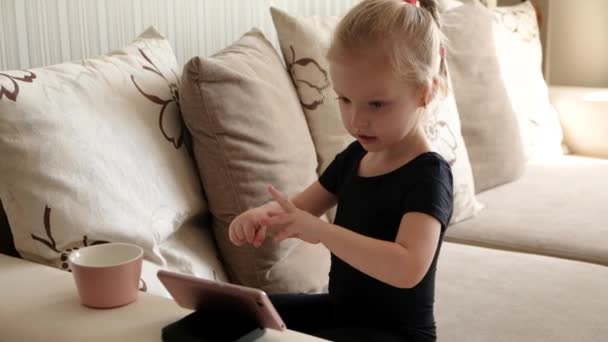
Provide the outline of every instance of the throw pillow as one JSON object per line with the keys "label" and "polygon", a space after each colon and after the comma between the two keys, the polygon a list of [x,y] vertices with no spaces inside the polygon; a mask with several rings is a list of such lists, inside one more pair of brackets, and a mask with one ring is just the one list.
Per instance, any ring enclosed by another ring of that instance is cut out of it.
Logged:
{"label": "throw pillow", "polygon": [[316,180],[316,162],[314,146],[293,86],[278,54],[272,45],[259,30],[253,29],[234,43],[208,58],[195,57],[188,62],[184,69],[180,93],[180,101],[187,127],[192,132],[194,152],[212,216],[215,237],[232,282],[264,289],[269,292],[322,292],[327,285],[330,259],[329,252],[322,244],[309,244],[297,239],[288,239],[278,244],[268,238],[259,249],[248,245],[239,247],[232,244],[228,237],[228,227],[235,217],[246,210],[271,200],[266,187],[271,184],[288,196],[294,195]]}
{"label": "throw pillow", "polygon": [[441,14],[442,30],[447,38],[447,56],[454,93],[462,126],[462,132],[468,151],[473,171],[476,192],[479,192],[512,181],[522,174],[525,163],[524,153],[517,120],[502,79],[492,31],[493,19],[492,11],[474,1],[455,8]]}
{"label": "throw pillow", "polygon": [[[319,164],[318,173],[321,174],[337,154],[354,139],[343,127],[335,94],[331,86],[328,71],[328,62],[325,56],[330,43],[331,36],[340,19],[339,17],[295,17],[276,8],[270,9],[285,62],[298,92],[299,98],[305,113],[318,156]],[[455,223],[474,216],[481,208],[481,204],[476,200],[473,176],[466,147],[460,132],[460,123],[452,92],[446,98],[440,100],[425,122],[425,131],[432,145],[451,165],[454,173],[454,212],[451,223]]]}
{"label": "throw pillow", "polygon": [[465,3],[469,2],[476,1],[489,8],[493,8],[497,6],[497,0],[437,0],[437,6],[440,13],[454,8],[462,5]]}
{"label": "throw pillow", "polygon": [[[178,98],[179,71],[170,43],[151,27],[126,47],[103,56],[22,71],[5,71],[0,73],[0,153],[2,160],[0,167],[0,196],[8,217],[16,249],[23,258],[67,270],[69,266],[66,261],[71,251],[90,245],[106,242],[132,242],[144,248],[146,261],[161,267],[168,264],[159,246],[172,237],[181,226],[194,217],[207,211],[193,160],[184,145],[185,129],[180,117]],[[208,259],[212,268],[220,264],[216,257]]]}
{"label": "throw pillow", "polygon": [[535,8],[529,0],[520,4],[513,6],[497,7],[492,10],[493,16],[492,32],[493,31],[501,74],[511,103],[517,117],[525,154],[528,159],[562,154],[562,140],[563,136],[558,114],[550,102],[547,85],[542,72],[542,49]]}

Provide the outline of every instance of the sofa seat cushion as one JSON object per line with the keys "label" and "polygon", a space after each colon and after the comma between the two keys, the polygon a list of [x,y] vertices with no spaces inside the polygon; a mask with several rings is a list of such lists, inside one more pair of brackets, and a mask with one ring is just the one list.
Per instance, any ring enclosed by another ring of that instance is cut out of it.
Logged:
{"label": "sofa seat cushion", "polygon": [[[163,341],[161,329],[177,321],[190,314],[192,310],[181,308],[175,301],[148,293],[140,293],[136,302],[125,306],[108,310],[90,309],[80,304],[76,286],[72,274],[39,264],[0,254],[0,322],[0,341],[17,341],[40,342],[54,341],[69,342],[81,341],[94,342],[158,342]],[[239,340],[246,341],[253,341],[253,336],[259,337],[255,341],[325,342],[325,340],[291,330],[278,331],[270,329],[256,330]]]}
{"label": "sofa seat cushion", "polygon": [[478,197],[486,207],[476,218],[453,225],[447,230],[447,240],[457,242],[555,256],[608,265],[608,250],[606,243],[608,236],[608,211],[606,207],[608,200],[608,160],[569,155],[565,155],[549,159],[530,161],[524,176],[516,181],[481,193]]}
{"label": "sofa seat cushion", "polygon": [[608,268],[600,265],[545,256],[535,255],[444,242],[439,262],[437,277],[436,313],[439,341],[465,341],[469,342],[486,341],[500,342],[505,341],[604,341],[608,335],[608,327],[605,316],[608,311]]}

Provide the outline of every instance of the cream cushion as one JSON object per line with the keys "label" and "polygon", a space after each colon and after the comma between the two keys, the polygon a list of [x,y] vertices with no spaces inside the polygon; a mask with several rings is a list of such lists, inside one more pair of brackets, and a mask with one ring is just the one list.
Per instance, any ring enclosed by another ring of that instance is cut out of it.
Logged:
{"label": "cream cushion", "polygon": [[494,8],[492,12],[494,20],[492,26],[500,69],[500,74],[503,80],[512,106],[518,120],[520,133],[526,158],[531,159],[562,154],[562,140],[563,136],[558,114],[549,100],[548,88],[542,72],[542,63],[543,57],[539,31],[535,9],[529,0],[513,6],[502,6]]}
{"label": "cream cushion", "polygon": [[[23,258],[68,270],[67,257],[74,249],[106,241],[136,243],[145,249],[145,260],[158,267],[167,267],[168,261],[160,246],[172,237],[184,224],[207,210],[193,160],[184,144],[186,132],[181,121],[177,99],[179,72],[174,54],[168,41],[151,27],[128,45],[104,56],[23,71],[2,72],[2,96],[0,100],[0,195],[9,220],[16,248]],[[208,261],[182,259],[180,269],[197,269],[202,276],[222,272],[216,252],[212,249]],[[212,248],[207,244],[197,248]]]}
{"label": "cream cushion", "polygon": [[[319,162],[318,174],[321,174],[332,161],[337,153],[344,149],[354,139],[343,126],[335,94],[331,86],[328,73],[329,65],[325,55],[330,43],[331,36],[340,19],[339,17],[295,17],[277,8],[271,8],[271,12],[285,62],[298,92],[299,98],[304,110],[316,149]],[[443,156],[451,165],[454,176],[454,211],[451,222],[455,223],[474,216],[483,207],[475,198],[474,180],[467,149],[461,134],[460,122],[453,94],[449,92],[447,96],[438,100],[433,109],[425,119],[424,128],[433,148]],[[330,218],[334,217],[332,211]]]}
{"label": "cream cushion", "polygon": [[550,255],[608,265],[608,212],[605,207],[608,202],[608,160],[565,155],[530,162],[524,175],[516,181],[479,194],[486,207],[476,218],[450,227],[446,234],[448,240],[465,243],[525,252]]}
{"label": "cream cushion", "polygon": [[194,151],[201,179],[208,197],[216,241],[232,281],[238,283],[263,289],[269,292],[322,292],[327,285],[330,259],[329,251],[321,244],[312,245],[297,239],[288,239],[278,244],[269,239],[258,249],[248,244],[239,248],[228,240],[228,228],[234,218],[246,210],[263,204],[272,199],[266,188],[271,184],[290,197],[303,190],[317,179],[314,146],[293,86],[277,52],[260,31],[253,29],[231,45],[208,58],[194,56],[184,68],[180,101],[187,126],[193,135]]}
{"label": "cream cushion", "polygon": [[524,341],[529,342],[562,341],[602,341],[608,334],[605,315],[608,310],[608,267],[558,258],[482,248],[444,242],[438,264],[435,308],[439,341],[496,342]]}
{"label": "cream cushion", "polygon": [[474,1],[478,1],[489,8],[493,8],[497,6],[497,0],[438,0],[436,1],[439,12],[443,12],[454,8],[462,5],[465,3]]}
{"label": "cream cushion", "polygon": [[222,262],[214,239],[211,227],[208,223],[197,220],[193,220],[186,223],[174,234],[157,246],[157,252],[164,262],[160,263],[145,259],[142,266],[142,279],[146,282],[147,292],[156,295],[170,298],[172,297],[156,275],[159,270],[168,270],[207,279],[222,281],[229,281],[225,266]]}
{"label": "cream cushion", "polygon": [[478,3],[473,2],[455,8],[441,14],[442,30],[447,38],[447,59],[454,88],[454,93],[462,127],[462,133],[469,155],[475,183],[475,190],[479,192],[512,181],[521,175],[524,167],[525,159],[517,120],[500,73],[500,69],[492,32],[493,17],[491,11]]}
{"label": "cream cushion", "polygon": [[[80,304],[73,276],[69,273],[34,263],[0,254],[0,327],[0,341],[13,341],[44,342],[48,341],[79,342],[83,341],[92,342],[162,342],[162,328],[192,313],[192,310],[181,308],[174,300],[140,292],[137,301],[125,306],[108,310],[90,309]],[[280,331],[269,329],[258,329],[238,340],[242,342],[255,340],[270,342],[288,341],[293,342],[321,342],[325,340],[291,330]]]}

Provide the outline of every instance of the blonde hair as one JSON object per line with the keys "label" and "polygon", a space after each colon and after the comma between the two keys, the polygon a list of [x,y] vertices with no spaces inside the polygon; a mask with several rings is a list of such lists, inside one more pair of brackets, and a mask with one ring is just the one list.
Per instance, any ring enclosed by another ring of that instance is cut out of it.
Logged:
{"label": "blonde hair", "polygon": [[380,51],[389,58],[391,66],[399,79],[428,87],[433,87],[433,79],[437,76],[439,89],[445,91],[447,87],[447,71],[445,63],[445,59],[440,51],[444,48],[444,38],[439,28],[439,18],[435,0],[418,0],[419,7],[401,0],[363,0],[349,11],[342,19],[336,29],[326,57],[335,61],[342,52],[353,52]]}

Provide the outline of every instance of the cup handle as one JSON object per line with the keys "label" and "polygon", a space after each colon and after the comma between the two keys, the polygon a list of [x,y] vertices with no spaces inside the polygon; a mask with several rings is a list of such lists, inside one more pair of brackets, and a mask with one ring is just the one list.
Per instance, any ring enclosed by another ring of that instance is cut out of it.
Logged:
{"label": "cup handle", "polygon": [[147,285],[145,281],[141,278],[140,279],[141,285],[139,287],[139,291],[146,292],[147,292]]}

